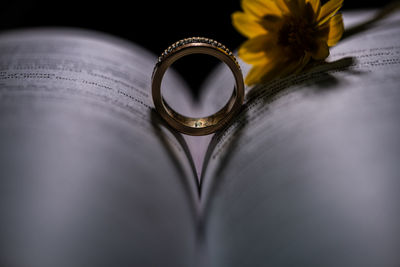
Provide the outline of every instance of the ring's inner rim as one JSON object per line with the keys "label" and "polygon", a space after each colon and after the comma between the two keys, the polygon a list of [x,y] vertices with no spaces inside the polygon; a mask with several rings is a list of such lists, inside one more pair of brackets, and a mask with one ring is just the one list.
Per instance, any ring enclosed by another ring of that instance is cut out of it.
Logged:
{"label": "ring's inner rim", "polygon": [[[179,123],[194,128],[205,128],[214,126],[218,124],[231,112],[236,100],[237,94],[237,81],[235,78],[235,84],[234,89],[231,96],[228,101],[220,110],[213,114],[209,116],[201,117],[189,117],[182,114],[176,111],[168,105],[163,96],[161,94],[161,101],[164,108],[170,117]],[[185,50],[191,50],[193,47],[216,50],[226,56],[230,57],[224,53],[221,49],[214,47],[202,42],[192,43],[187,47],[180,47],[175,51],[170,54],[175,54],[179,53],[179,56],[174,60],[168,64],[168,68],[175,62],[181,58],[188,55],[193,54],[203,54],[211,56],[216,58],[220,60],[232,70],[231,67],[222,57],[215,54],[211,54],[200,50],[189,53],[181,53]],[[167,68],[162,74],[162,78],[165,75]],[[160,92],[161,90],[161,83],[160,85]]]}
{"label": "ring's inner rim", "polygon": [[[213,132],[224,126],[238,110],[243,103],[244,93],[243,77],[241,75],[240,67],[233,56],[225,51],[223,51],[206,43],[198,42],[200,43],[191,43],[184,47],[180,47],[166,56],[160,58],[153,72],[152,79],[152,92],[156,110],[160,113],[161,116],[179,131],[191,135],[205,135]],[[213,56],[226,64],[234,75],[235,81],[235,90],[228,102],[220,111],[208,117],[198,118],[187,117],[174,111],[163,99],[161,92],[161,87],[162,79],[167,69],[177,60],[182,57],[191,54],[205,54]],[[204,120],[209,120],[208,127],[202,124]],[[185,122],[194,123],[191,125],[184,124]]]}
{"label": "ring's inner rim", "polygon": [[231,111],[235,102],[237,95],[237,90],[235,86],[231,96],[226,104],[219,110],[215,113],[209,116],[201,117],[189,117],[181,114],[177,112],[172,108],[168,104],[162,96],[162,103],[164,107],[168,114],[178,122],[183,123],[188,126],[196,128],[204,128],[208,127],[213,126],[221,122],[221,120],[225,118],[225,115]]}

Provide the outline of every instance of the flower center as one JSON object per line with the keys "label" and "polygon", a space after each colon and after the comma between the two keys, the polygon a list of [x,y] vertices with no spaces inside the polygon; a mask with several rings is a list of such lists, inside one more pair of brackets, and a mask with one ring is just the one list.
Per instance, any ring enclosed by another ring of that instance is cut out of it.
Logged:
{"label": "flower center", "polygon": [[282,26],[278,33],[278,45],[290,48],[294,55],[300,57],[304,55],[305,51],[312,51],[316,49],[315,36],[316,30],[314,26],[306,21],[298,18],[286,17]]}

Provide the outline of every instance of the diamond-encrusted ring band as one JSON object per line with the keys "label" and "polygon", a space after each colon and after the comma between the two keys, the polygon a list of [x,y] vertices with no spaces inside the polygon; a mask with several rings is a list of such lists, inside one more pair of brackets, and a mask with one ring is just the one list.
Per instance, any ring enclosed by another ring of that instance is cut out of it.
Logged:
{"label": "diamond-encrusted ring band", "polygon": [[[232,52],[219,42],[211,39],[201,37],[185,38],[177,42],[166,49],[158,59],[153,71],[152,80],[152,95],[155,109],[168,124],[175,129],[183,133],[191,135],[206,135],[214,132],[221,128],[229,122],[240,109],[244,100],[244,87],[243,78],[240,67]],[[224,107],[214,114],[207,117],[201,117],[197,118],[187,117],[178,113],[170,107],[161,95],[161,85],[163,77],[167,69],[177,60],[191,54],[206,54],[216,57],[227,65],[233,73],[235,81],[235,86],[232,95]]]}

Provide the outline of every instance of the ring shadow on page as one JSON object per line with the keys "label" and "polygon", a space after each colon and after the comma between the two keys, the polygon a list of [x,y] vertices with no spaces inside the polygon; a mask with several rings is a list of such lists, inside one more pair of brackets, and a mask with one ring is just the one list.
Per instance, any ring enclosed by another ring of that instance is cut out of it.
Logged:
{"label": "ring shadow on page", "polygon": [[196,168],[187,144],[185,140],[181,134],[168,126],[153,108],[150,115],[151,124],[155,132],[158,136],[162,144],[173,163],[176,167],[180,175],[180,180],[183,186],[186,195],[190,204],[190,207],[192,212],[192,216],[195,222],[197,221],[197,201],[191,193],[192,193],[190,182],[187,178],[184,170],[168,140],[166,134],[163,129],[167,131],[172,134],[183,150],[188,160],[193,173],[194,178],[198,195],[196,197],[200,195],[200,186],[198,182]]}

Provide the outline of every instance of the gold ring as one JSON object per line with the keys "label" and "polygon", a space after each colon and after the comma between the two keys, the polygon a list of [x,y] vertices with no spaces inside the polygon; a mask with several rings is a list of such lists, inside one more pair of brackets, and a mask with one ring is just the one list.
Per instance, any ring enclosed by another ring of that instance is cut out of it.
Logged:
{"label": "gold ring", "polygon": [[[240,67],[232,52],[219,42],[211,39],[200,37],[193,37],[180,40],[169,47],[161,54],[154,68],[152,78],[152,94],[154,105],[156,110],[167,123],[173,128],[183,133],[191,135],[206,135],[214,132],[221,128],[229,122],[240,109],[244,100],[244,87],[243,78]],[[161,92],[161,83],[166,70],[177,60],[191,54],[206,54],[216,57],[227,65],[233,73],[235,81],[235,87],[231,96],[226,105],[214,114],[206,117],[194,118],[185,116],[173,110],[162,97]]]}

